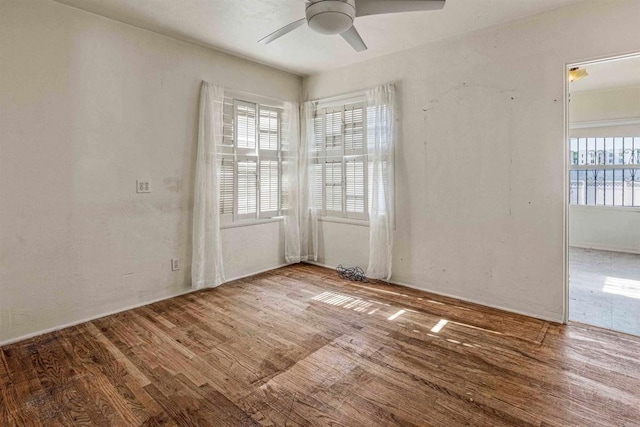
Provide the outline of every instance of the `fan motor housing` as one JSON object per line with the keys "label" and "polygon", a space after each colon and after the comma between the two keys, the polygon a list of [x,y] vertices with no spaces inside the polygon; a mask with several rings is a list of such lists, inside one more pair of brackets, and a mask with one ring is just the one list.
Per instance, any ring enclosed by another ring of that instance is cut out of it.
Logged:
{"label": "fan motor housing", "polygon": [[352,27],[355,16],[355,0],[321,0],[307,4],[306,10],[306,15],[308,26],[317,32],[323,34],[331,35],[343,33]]}

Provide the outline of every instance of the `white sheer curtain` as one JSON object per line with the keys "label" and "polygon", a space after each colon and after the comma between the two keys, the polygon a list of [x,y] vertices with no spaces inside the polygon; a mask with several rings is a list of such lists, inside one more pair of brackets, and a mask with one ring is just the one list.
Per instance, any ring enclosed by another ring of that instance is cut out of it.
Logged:
{"label": "white sheer curtain", "polygon": [[315,128],[316,102],[305,102],[302,107],[302,140],[300,146],[300,157],[299,180],[301,192],[300,196],[300,226],[301,260],[306,261],[312,260],[317,262],[318,256],[318,225],[319,207],[317,203],[321,187],[316,181],[322,177],[317,175],[317,152],[315,144]]}
{"label": "white sheer curtain", "polygon": [[393,166],[394,162],[395,128],[395,87],[391,84],[376,87],[367,92],[367,148],[371,174],[369,213],[370,231],[369,254],[369,264],[366,274],[368,278],[389,280],[391,276],[392,266],[393,232],[394,216],[394,173]]}
{"label": "white sheer curtain", "polygon": [[193,218],[192,281],[192,287],[198,289],[217,286],[224,282],[224,274],[221,244],[220,219],[220,181],[218,176],[221,166],[218,150],[222,143],[223,133],[223,114],[224,88],[203,81],[201,88],[197,155]]}
{"label": "white sheer curtain", "polygon": [[301,259],[300,214],[300,208],[299,161],[298,154],[300,142],[300,116],[298,103],[286,102],[284,107],[283,116],[282,151],[282,189],[284,196],[284,218],[285,260],[289,263],[299,263]]}

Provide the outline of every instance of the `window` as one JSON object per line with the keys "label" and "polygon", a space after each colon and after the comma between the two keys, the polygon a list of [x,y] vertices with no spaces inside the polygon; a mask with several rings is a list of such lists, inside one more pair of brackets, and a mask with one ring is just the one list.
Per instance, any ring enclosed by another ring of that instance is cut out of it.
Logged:
{"label": "window", "polygon": [[221,187],[220,208],[223,222],[275,217],[281,215],[286,195],[283,191],[282,174],[282,152],[286,144],[282,143],[281,133],[282,126],[282,109],[275,107],[226,97],[224,107],[224,131],[222,149]]}
{"label": "window", "polygon": [[371,172],[367,159],[366,140],[366,109],[362,101],[335,107],[319,108],[314,119],[314,162],[311,173],[311,178],[315,196],[314,205],[326,216],[364,220],[368,219],[368,176]]}
{"label": "window", "polygon": [[570,138],[570,182],[569,203],[575,205],[633,207],[640,207],[640,137],[604,137],[600,138]]}

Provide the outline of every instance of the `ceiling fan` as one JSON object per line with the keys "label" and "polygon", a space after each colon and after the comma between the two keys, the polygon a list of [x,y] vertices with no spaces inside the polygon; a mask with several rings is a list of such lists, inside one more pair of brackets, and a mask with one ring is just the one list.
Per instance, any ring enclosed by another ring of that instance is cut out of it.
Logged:
{"label": "ceiling fan", "polygon": [[291,23],[270,34],[259,41],[260,43],[267,44],[281,37],[306,23],[312,29],[321,34],[332,35],[338,34],[352,46],[358,52],[365,51],[367,47],[354,26],[354,19],[357,17],[380,14],[432,10],[443,9],[446,0],[307,0],[306,5],[306,17]]}

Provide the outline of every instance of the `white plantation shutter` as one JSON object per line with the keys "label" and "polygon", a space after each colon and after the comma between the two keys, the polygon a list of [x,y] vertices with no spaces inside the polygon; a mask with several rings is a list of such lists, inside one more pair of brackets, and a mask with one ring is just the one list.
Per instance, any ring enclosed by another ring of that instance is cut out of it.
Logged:
{"label": "white plantation shutter", "polygon": [[223,109],[223,143],[220,152],[222,156],[220,213],[225,221],[265,218],[270,218],[281,214],[283,205],[288,199],[282,187],[283,156],[281,150],[289,150],[289,138],[282,142],[283,117],[282,108],[236,99],[232,95],[225,98]]}
{"label": "white plantation shutter", "polygon": [[368,214],[367,191],[367,173],[365,107],[363,102],[352,102],[342,106],[319,109],[314,119],[314,141],[318,163],[324,164],[322,191],[322,201],[313,201],[321,205],[326,215],[344,217],[356,219],[366,219]]}
{"label": "white plantation shutter", "polygon": [[345,106],[344,117],[344,134],[345,154],[364,154],[364,110],[362,102]]}
{"label": "white plantation shutter", "polygon": [[341,107],[336,109],[325,109],[325,149],[327,152],[338,149],[342,150],[344,136],[343,133],[343,111]]}
{"label": "white plantation shutter", "polygon": [[325,207],[327,214],[334,213],[338,213],[341,215],[343,211],[343,190],[342,161],[327,161],[325,164]]}
{"label": "white plantation shutter", "polygon": [[238,159],[237,164],[237,187],[236,219],[240,219],[255,218],[257,213],[257,162],[253,159]]}
{"label": "white plantation shutter", "polygon": [[280,169],[278,160],[260,160],[260,175],[259,179],[260,185],[260,217],[266,218],[278,215],[279,207],[279,185]]}
{"label": "white plantation shutter", "polygon": [[321,211],[323,208],[323,164],[318,162],[311,164],[310,178],[311,184],[310,183],[311,195],[311,205],[313,208]]}
{"label": "white plantation shutter", "polygon": [[235,135],[236,149],[255,150],[256,146],[256,104],[240,101],[235,101]]}
{"label": "white plantation shutter", "polygon": [[324,113],[318,112],[313,120],[313,136],[314,140],[313,147],[313,151],[312,155],[320,155],[324,150]]}
{"label": "white plantation shutter", "polygon": [[347,218],[362,219],[366,218],[365,211],[365,165],[364,156],[354,158],[347,158],[345,164],[345,187],[346,209],[346,214]]}
{"label": "white plantation shutter", "polygon": [[222,160],[220,174],[220,212],[222,216],[232,220],[234,202],[234,173],[235,169],[234,165],[234,161],[232,157],[223,157]]}
{"label": "white plantation shutter", "polygon": [[275,152],[278,150],[279,122],[279,114],[276,109],[261,107],[259,115],[259,146],[260,150],[271,150]]}
{"label": "white plantation shutter", "polygon": [[223,105],[223,129],[222,152],[232,152],[233,147],[234,143],[234,103],[233,99],[229,97],[225,97]]}

